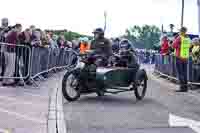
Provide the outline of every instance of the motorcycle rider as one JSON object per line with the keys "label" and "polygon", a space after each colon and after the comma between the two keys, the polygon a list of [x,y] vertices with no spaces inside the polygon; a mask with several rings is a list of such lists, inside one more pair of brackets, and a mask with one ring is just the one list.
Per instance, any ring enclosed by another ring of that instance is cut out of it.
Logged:
{"label": "motorcycle rider", "polygon": [[137,57],[135,49],[129,40],[125,39],[124,39],[120,42],[119,46],[120,44],[120,55],[121,57],[120,62],[130,68],[134,68],[138,69],[139,67],[139,65],[137,61]]}
{"label": "motorcycle rider", "polygon": [[109,61],[109,58],[112,54],[112,45],[110,40],[104,37],[104,30],[101,28],[96,28],[93,32],[94,36],[94,40],[92,40],[90,49],[93,50],[94,50],[94,54],[97,55],[102,55],[100,56],[104,57],[102,61],[103,65],[102,63],[103,66],[107,66]]}

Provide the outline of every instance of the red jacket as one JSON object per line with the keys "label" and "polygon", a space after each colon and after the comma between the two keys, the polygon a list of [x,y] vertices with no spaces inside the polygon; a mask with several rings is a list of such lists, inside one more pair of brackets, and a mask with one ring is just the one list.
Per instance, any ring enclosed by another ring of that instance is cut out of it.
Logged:
{"label": "red jacket", "polygon": [[10,43],[11,44],[16,45],[18,41],[18,37],[17,32],[13,31],[9,33],[6,38],[6,43]]}
{"label": "red jacket", "polygon": [[164,39],[161,45],[161,54],[168,54],[169,50],[169,46],[168,41],[166,38],[165,41]]}

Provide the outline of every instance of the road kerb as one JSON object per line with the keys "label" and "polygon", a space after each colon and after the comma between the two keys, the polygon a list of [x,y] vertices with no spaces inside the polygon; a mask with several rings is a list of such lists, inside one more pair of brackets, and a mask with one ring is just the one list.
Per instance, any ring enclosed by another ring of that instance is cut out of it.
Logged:
{"label": "road kerb", "polygon": [[56,124],[56,107],[57,99],[56,101],[57,91],[59,89],[52,89],[52,90],[49,97],[49,104],[48,111],[47,126],[47,133],[57,133]]}
{"label": "road kerb", "polygon": [[66,128],[66,124],[64,118],[63,104],[63,100],[62,93],[61,89],[58,89],[57,96],[57,107],[56,105],[57,109],[56,107],[57,113],[56,112],[57,116],[56,119],[57,117],[57,129],[58,133],[67,133]]}

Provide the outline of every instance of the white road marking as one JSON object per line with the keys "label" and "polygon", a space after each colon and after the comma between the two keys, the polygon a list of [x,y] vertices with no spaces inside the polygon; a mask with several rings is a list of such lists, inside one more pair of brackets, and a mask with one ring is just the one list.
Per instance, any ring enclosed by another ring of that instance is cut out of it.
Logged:
{"label": "white road marking", "polygon": [[185,118],[171,114],[169,114],[169,121],[168,121],[170,126],[173,127],[188,127],[194,130],[195,132],[200,133],[200,121],[197,121],[190,119]]}
{"label": "white road marking", "polygon": [[57,124],[58,128],[57,126],[59,132],[66,133],[67,133],[65,120],[64,117],[65,117],[63,109],[63,101],[62,90],[60,89],[58,89],[56,101],[57,103],[57,108],[56,106],[57,112],[56,116],[57,114],[57,122],[58,126]]}
{"label": "white road marking", "polygon": [[1,108],[0,107],[0,112],[3,112],[8,114],[11,115],[15,116],[21,119],[30,121],[42,124],[46,124],[46,120],[44,120],[36,118],[31,117],[27,115],[25,115],[15,112],[11,111]]}
{"label": "white road marking", "polygon": [[48,99],[48,97],[47,96],[43,96],[36,94],[35,94],[28,92],[24,92],[24,93],[32,96],[35,97],[43,99]]}

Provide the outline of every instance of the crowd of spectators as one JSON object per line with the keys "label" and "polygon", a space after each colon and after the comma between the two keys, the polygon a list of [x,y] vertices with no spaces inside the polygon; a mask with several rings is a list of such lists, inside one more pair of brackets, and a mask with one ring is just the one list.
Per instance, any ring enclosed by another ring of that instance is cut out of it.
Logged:
{"label": "crowd of spectators", "polygon": [[[25,48],[26,47],[27,47],[31,49],[32,50],[32,47],[36,47],[52,49],[64,49],[77,48],[77,44],[76,44],[65,39],[64,33],[57,35],[51,32],[47,32],[42,30],[38,28],[33,25],[23,30],[23,26],[19,23],[12,26],[9,25],[9,21],[7,18],[3,18],[1,22],[0,33],[0,73],[1,71],[0,76],[4,78],[0,78],[1,81],[3,86],[12,85],[24,85],[20,79],[18,78],[7,78],[10,77],[19,77],[19,58],[23,58],[24,66],[24,70],[25,68],[23,75],[27,75],[29,70],[28,71],[29,60],[29,55],[31,55],[30,51]],[[23,80],[28,84],[32,84],[28,76],[27,78]],[[21,47],[17,46],[20,45],[25,46],[25,47]]]}
{"label": "crowd of spectators", "polygon": [[[186,92],[188,91],[188,87],[187,84],[188,80],[196,82],[199,82],[200,80],[200,72],[199,74],[200,68],[200,38],[193,35],[188,35],[187,32],[187,28],[185,27],[183,27],[179,30],[181,31],[173,36],[174,37],[163,36],[161,40],[161,44],[160,53],[164,64],[171,64],[170,59],[173,61],[172,64],[175,64],[175,68],[177,73],[180,84],[180,90],[177,90],[177,92]],[[170,56],[173,58],[168,58]],[[189,72],[189,76],[188,74]]]}
{"label": "crowd of spectators", "polygon": [[139,60],[140,63],[147,64],[154,64],[155,62],[155,58],[157,51],[144,49],[140,49],[142,50],[136,50],[138,54]]}
{"label": "crowd of spectators", "polygon": [[[161,44],[160,53],[162,55],[175,55],[176,51],[176,49],[172,46],[176,43],[177,39],[180,36],[177,34],[176,33],[172,39],[167,37],[168,36],[163,36],[161,40]],[[200,48],[199,50],[200,42],[200,38],[196,37],[194,39],[193,37],[191,42],[190,49],[190,55],[192,58],[193,63],[196,64],[198,64],[196,63],[200,64]]]}

